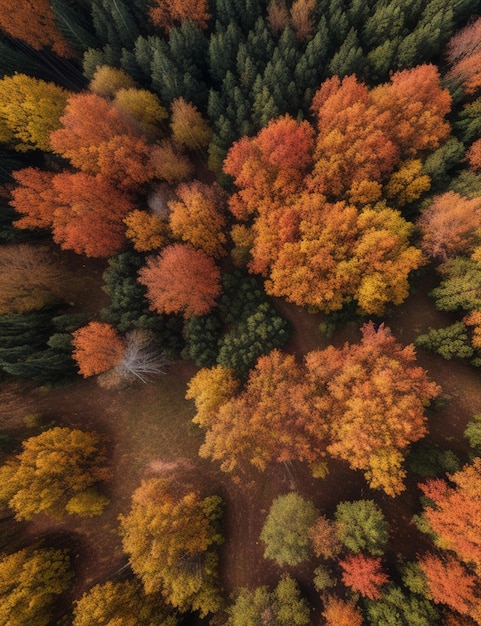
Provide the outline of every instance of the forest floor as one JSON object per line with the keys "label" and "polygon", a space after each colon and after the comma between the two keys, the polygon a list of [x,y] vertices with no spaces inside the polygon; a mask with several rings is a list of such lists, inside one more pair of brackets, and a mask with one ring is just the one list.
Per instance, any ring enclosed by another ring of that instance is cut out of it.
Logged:
{"label": "forest floor", "polygon": [[[147,385],[138,384],[123,390],[101,388],[94,379],[79,379],[61,388],[46,390],[26,390],[19,384],[11,383],[8,401],[0,408],[0,416],[14,421],[31,412],[40,413],[44,422],[95,430],[104,436],[109,448],[112,477],[105,488],[111,503],[102,516],[91,519],[70,517],[57,521],[41,516],[29,523],[18,525],[26,542],[44,537],[59,544],[74,546],[75,583],[64,603],[70,602],[93,585],[119,576],[125,571],[127,560],[122,551],[118,528],[118,515],[129,511],[131,494],[144,478],[175,473],[178,481],[200,488],[205,495],[217,493],[225,499],[224,531],[226,540],[221,549],[221,582],[226,594],[242,586],[276,585],[281,571],[274,563],[264,560],[259,534],[272,501],[278,495],[293,490],[314,501],[320,510],[330,515],[339,501],[372,498],[380,504],[391,524],[390,553],[413,557],[422,547],[423,539],[410,520],[419,507],[416,478],[408,478],[408,489],[394,500],[379,492],[369,491],[361,472],[350,471],[346,463],[330,461],[330,474],[323,480],[313,479],[302,464],[279,465],[261,474],[249,468],[237,476],[222,474],[217,465],[199,458],[198,450],[203,438],[201,430],[191,422],[195,407],[184,399],[187,382],[197,370],[193,362],[173,362],[166,372]],[[467,450],[462,434],[468,420],[481,409],[480,372],[462,361],[445,361],[440,357],[418,351],[418,362],[442,388],[443,402],[429,413],[429,438],[445,448],[463,453]],[[424,277],[421,288],[387,318],[386,323],[401,343],[409,343],[429,326],[439,327],[450,323],[447,316],[436,311],[427,294],[434,278]],[[308,351],[328,345],[328,340],[319,331],[320,315],[312,315],[293,305],[277,301],[277,307],[292,323],[295,333],[285,348],[300,358]],[[104,268],[97,262],[85,262],[72,301],[93,313],[106,303],[99,279]],[[296,568],[289,569],[314,607],[313,623],[318,623],[319,599],[312,584],[313,571],[317,564],[313,561]],[[338,345],[359,339],[358,325],[348,324],[334,334],[330,342]]]}

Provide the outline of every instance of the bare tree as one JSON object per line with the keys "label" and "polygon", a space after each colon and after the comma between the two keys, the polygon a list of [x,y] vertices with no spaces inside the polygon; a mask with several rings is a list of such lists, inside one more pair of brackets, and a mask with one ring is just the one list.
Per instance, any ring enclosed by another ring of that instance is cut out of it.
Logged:
{"label": "bare tree", "polygon": [[168,361],[164,354],[155,349],[153,345],[153,334],[144,330],[136,329],[127,334],[125,348],[121,361],[107,372],[99,377],[99,384],[104,387],[114,387],[124,383],[134,382],[137,379],[146,384],[150,381],[151,377],[165,372],[165,368]]}

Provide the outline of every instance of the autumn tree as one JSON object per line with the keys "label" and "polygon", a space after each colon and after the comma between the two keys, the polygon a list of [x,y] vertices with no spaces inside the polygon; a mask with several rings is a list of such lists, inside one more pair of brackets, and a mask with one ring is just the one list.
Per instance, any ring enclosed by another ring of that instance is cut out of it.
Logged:
{"label": "autumn tree", "polygon": [[60,119],[64,111],[69,94],[65,89],[53,83],[31,77],[24,74],[16,74],[12,76],[4,76],[0,81],[0,141],[9,144],[18,152],[25,152],[33,150],[51,151],[50,134],[61,126]]}
{"label": "autumn tree", "polygon": [[316,5],[315,0],[295,0],[290,10],[290,24],[298,39],[302,41],[308,41],[314,30],[314,12]]}
{"label": "autumn tree", "polygon": [[360,610],[353,602],[340,599],[334,596],[329,596],[324,603],[324,609],[322,614],[325,620],[326,626],[362,626],[363,622],[362,614]]}
{"label": "autumn tree", "polygon": [[26,43],[36,50],[41,50],[46,47],[50,48],[61,57],[74,57],[74,52],[64,38],[55,21],[55,17],[49,0],[36,0],[32,2],[28,0],[22,0],[14,5],[6,0],[2,0],[0,6],[0,28],[9,35]]}
{"label": "autumn tree", "polygon": [[255,367],[250,373],[244,391],[221,405],[214,417],[210,417],[204,443],[200,449],[200,455],[221,461],[221,469],[231,472],[246,461],[263,471],[270,462],[308,461],[314,474],[321,475],[325,472],[324,458],[327,433],[327,425],[323,415],[313,409],[311,399],[312,391],[306,381],[304,371],[295,361],[294,357],[275,350],[267,355],[260,357]]}
{"label": "autumn tree", "polygon": [[449,258],[453,258],[459,255],[469,255],[481,242],[481,201],[477,198],[469,199],[453,191],[449,191],[434,197],[430,205],[422,213],[416,224],[422,233],[422,248],[431,257],[438,257],[444,262]]}
{"label": "autumn tree", "polygon": [[132,243],[135,250],[139,252],[148,252],[160,248],[162,244],[166,242],[168,231],[167,223],[157,215],[143,210],[136,209],[130,212],[123,220],[126,226],[126,236]]}
{"label": "autumn tree", "polygon": [[125,242],[125,225],[122,220],[134,209],[132,196],[118,189],[103,176],[93,176],[80,171],[72,173],[67,171],[57,174],[42,172],[34,168],[26,168],[15,173],[15,178],[19,184],[13,191],[11,204],[22,217],[15,222],[15,226],[22,229],[37,228],[51,228],[55,242],[65,249],[70,249],[80,254],[96,257],[109,257],[119,252]]}
{"label": "autumn tree", "polygon": [[145,267],[139,271],[139,282],[147,287],[147,296],[153,309],[160,313],[182,313],[186,318],[207,313],[212,309],[220,292],[220,271],[211,257],[207,256],[202,250],[196,250],[189,245],[179,244],[175,244],[165,247],[158,256],[149,258]]}
{"label": "autumn tree", "polygon": [[7,555],[3,554],[0,558],[0,626],[47,626],[51,621],[53,610],[53,605],[57,597],[68,588],[72,576],[70,570],[70,559],[65,551],[46,548],[36,550],[24,549]]}
{"label": "autumn tree", "polygon": [[435,542],[443,549],[451,550],[462,561],[468,564],[473,564],[477,567],[481,567],[481,543],[479,531],[481,524],[479,485],[481,480],[481,458],[476,457],[471,465],[464,466],[460,471],[447,475],[452,485],[441,479],[435,479],[419,485],[423,493],[433,503],[424,509],[423,518],[427,521],[429,528],[436,534]]}
{"label": "autumn tree", "polygon": [[372,99],[382,115],[388,115],[391,136],[402,152],[407,156],[412,157],[425,150],[433,150],[437,148],[442,140],[448,137],[450,130],[450,126],[446,118],[451,109],[451,97],[448,90],[441,86],[439,70],[435,65],[425,64],[406,70],[395,72],[390,78],[390,82],[373,89],[371,93]]}
{"label": "autumn tree", "polygon": [[112,103],[93,93],[81,93],[70,96],[64,114],[60,119],[62,127],[50,134],[51,146],[55,152],[70,160],[73,166],[89,174],[101,174],[123,189],[134,189],[154,178],[154,171],[150,161],[150,148],[133,121]]}
{"label": "autumn tree", "polygon": [[164,374],[167,363],[167,359],[163,353],[155,346],[153,333],[142,329],[135,329],[126,334],[120,361],[108,370],[102,373],[98,383],[105,387],[114,387],[122,384],[140,381],[146,384],[155,376],[159,374]]}
{"label": "autumn tree", "polygon": [[121,89],[129,89],[135,87],[135,83],[131,76],[122,69],[117,68],[106,65],[102,65],[97,67],[90,81],[89,88],[93,93],[103,97],[114,98],[116,93]]}
{"label": "autumn tree", "polygon": [[93,620],[97,626],[113,626],[118,623],[124,626],[134,626],[140,622],[155,626],[177,626],[178,620],[164,604],[160,594],[145,594],[140,582],[133,580],[127,580],[120,582],[108,582],[94,586],[75,602],[73,626],[90,626]]}
{"label": "autumn tree", "polygon": [[62,298],[65,275],[57,261],[44,249],[26,244],[16,244],[0,247],[0,314],[21,313],[40,309],[59,302]]}
{"label": "autumn tree", "polygon": [[462,29],[456,32],[450,40],[447,47],[447,59],[451,67],[447,75],[448,80],[461,85],[467,94],[474,94],[481,86],[481,74],[479,67],[481,56],[481,49],[479,44],[481,28],[481,19],[477,18]]}
{"label": "autumn tree", "polygon": [[327,389],[327,394],[319,394],[318,405],[327,413],[330,425],[329,435],[331,440],[328,450],[332,455],[347,460],[353,469],[363,469],[371,487],[382,489],[392,497],[404,489],[403,480],[406,472],[402,469],[403,453],[409,444],[423,437],[426,431],[425,403],[439,394],[439,387],[429,380],[425,371],[415,365],[415,354],[413,345],[402,347],[391,334],[389,329],[382,324],[376,329],[372,322],[363,326],[361,343],[357,344],[346,344],[341,350],[331,346],[324,350],[311,352],[306,357],[306,366],[313,384],[319,389]]}
{"label": "autumn tree", "polygon": [[279,496],[273,501],[259,538],[265,545],[264,557],[275,560],[280,566],[287,565],[294,566],[306,561],[310,556],[312,547],[310,542],[309,531],[318,516],[318,512],[313,504],[295,492]]}
{"label": "autumn tree", "polygon": [[212,133],[207,121],[193,104],[185,101],[182,97],[173,100],[171,104],[171,120],[170,125],[174,139],[182,145],[191,150],[198,150],[207,147],[211,139]]}
{"label": "autumn tree", "polygon": [[305,121],[299,123],[287,115],[273,120],[253,138],[243,137],[232,146],[227,155],[224,166],[224,172],[232,176],[239,190],[230,199],[230,209],[238,219],[250,214],[255,213],[265,202],[269,207],[272,199],[282,201],[294,193],[302,190],[305,176],[312,165],[312,156],[314,145],[314,129]]}
{"label": "autumn tree", "polygon": [[157,95],[148,90],[131,87],[129,88],[121,88],[116,92],[114,100],[114,106],[127,116],[138,129],[140,133],[148,139],[152,141],[161,137],[165,134],[164,124],[169,115],[166,108],[162,106]]}
{"label": "autumn tree", "polygon": [[208,22],[210,15],[208,12],[208,4],[207,0],[169,0],[165,1],[159,0],[155,0],[149,12],[151,20],[155,26],[164,30],[169,31],[181,22],[187,20],[203,29],[207,28]]}
{"label": "autumn tree", "polygon": [[108,503],[107,499],[96,492],[95,485],[109,477],[98,435],[69,428],[55,427],[23,442],[23,449],[21,453],[9,459],[0,469],[2,479],[0,497],[2,504],[13,510],[17,519],[31,520],[36,514],[45,513],[56,516],[73,513],[88,517],[101,513]]}
{"label": "autumn tree", "polygon": [[425,554],[418,560],[418,564],[426,578],[430,598],[436,603],[446,604],[460,614],[469,615],[477,603],[479,608],[479,579],[474,573],[469,571],[453,557],[447,554],[442,557],[432,554]]}
{"label": "autumn tree", "polygon": [[287,298],[290,302],[328,312],[337,310],[354,299],[364,313],[381,315],[389,303],[401,304],[409,294],[409,274],[423,263],[421,251],[408,243],[414,228],[398,212],[382,204],[359,212],[355,206],[340,202],[331,205],[319,194],[306,194],[298,199],[289,209],[275,210],[259,218],[252,228],[256,236],[250,252],[252,257],[248,267],[267,276],[266,289],[270,295]]}
{"label": "autumn tree", "polygon": [[132,568],[142,581],[146,594],[161,593],[166,601],[181,611],[198,610],[202,616],[219,609],[220,601],[217,589],[217,556],[214,548],[222,541],[217,526],[220,513],[220,497],[210,496],[202,499],[196,492],[184,490],[180,492],[171,479],[155,478],[143,482],[133,495],[131,509],[128,514],[120,516],[121,530],[124,550],[128,554]]}
{"label": "autumn tree", "polygon": [[339,539],[348,549],[356,554],[366,551],[375,556],[383,554],[388,538],[388,524],[380,507],[373,500],[359,500],[351,502],[347,501],[339,503],[336,508],[335,517]]}
{"label": "autumn tree", "polygon": [[258,587],[253,589],[241,588],[237,594],[234,602],[228,609],[229,617],[227,626],[248,626],[259,623],[265,623],[266,619],[271,620],[278,626],[307,626],[310,622],[310,612],[307,602],[301,596],[299,588],[295,580],[288,575],[284,574],[275,588],[272,590],[267,587]]}
{"label": "autumn tree", "polygon": [[209,256],[218,257],[225,254],[226,237],[224,233],[226,222],[225,208],[226,200],[225,194],[217,184],[208,185],[199,181],[193,181],[180,184],[175,191],[178,200],[169,201],[169,223],[174,236],[202,250]]}
{"label": "autumn tree", "polygon": [[470,147],[466,154],[466,156],[472,169],[477,171],[481,170],[481,139],[476,140]]}
{"label": "autumn tree", "polygon": [[73,333],[73,338],[72,342],[74,347],[73,357],[79,368],[79,373],[85,377],[87,377],[105,372],[120,363],[123,357],[125,348],[125,341],[110,324],[94,321],[80,328]]}
{"label": "autumn tree", "polygon": [[341,550],[342,544],[339,538],[336,524],[332,521],[328,519],[325,515],[321,515],[316,520],[309,530],[309,532],[314,552],[316,556],[326,559],[334,558]]}
{"label": "autumn tree", "polygon": [[187,179],[193,174],[194,168],[192,162],[184,152],[181,146],[171,138],[167,138],[152,146],[150,154],[150,163],[156,178],[166,181],[170,184],[174,184]]}
{"label": "autumn tree", "polygon": [[200,369],[188,383],[186,395],[186,399],[195,401],[196,413],[193,422],[198,424],[204,428],[208,428],[215,417],[217,410],[235,394],[239,386],[239,381],[236,379],[232,370],[219,365],[211,368],[206,368]]}
{"label": "autumn tree", "polygon": [[381,559],[365,556],[361,554],[357,554],[348,556],[339,562],[343,571],[342,576],[343,583],[354,591],[372,600],[378,600],[382,595],[380,588],[390,579],[383,570],[381,564]]}

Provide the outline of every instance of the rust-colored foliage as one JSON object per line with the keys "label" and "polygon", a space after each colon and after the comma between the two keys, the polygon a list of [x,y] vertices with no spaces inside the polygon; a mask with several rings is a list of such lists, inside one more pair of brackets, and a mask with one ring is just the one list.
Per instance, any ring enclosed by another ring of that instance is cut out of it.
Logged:
{"label": "rust-colored foliage", "polygon": [[208,0],[155,0],[150,10],[150,18],[155,26],[164,30],[169,31],[175,26],[179,25],[182,21],[187,20],[193,23],[203,29],[207,29],[208,21],[211,17],[208,11]]}
{"label": "rust-colored foliage", "polygon": [[267,127],[261,130],[255,138],[243,137],[230,148],[225,161],[224,171],[234,177],[236,184],[241,190],[233,195],[230,201],[232,211],[236,217],[241,218],[257,210],[259,206],[274,199],[283,200],[292,194],[302,190],[304,176],[312,164],[313,139],[314,131],[306,121],[300,123],[287,115],[271,121]]}
{"label": "rust-colored foliage", "polygon": [[49,0],[19,0],[13,3],[9,0],[0,0],[0,29],[12,37],[23,41],[36,50],[51,47],[54,52],[63,57],[74,57],[75,53],[64,38],[56,25],[54,15]]}
{"label": "rust-colored foliage", "polygon": [[314,17],[313,13],[316,6],[316,0],[294,0],[290,12],[290,24],[298,39],[302,41],[309,39],[314,27]]}
{"label": "rust-colored foliage", "polygon": [[251,240],[249,270],[266,276],[266,290],[271,295],[285,298],[297,304],[329,312],[337,310],[354,299],[366,313],[382,315],[388,303],[401,304],[408,295],[408,275],[425,261],[421,251],[408,243],[414,228],[389,203],[397,208],[412,202],[429,189],[431,179],[423,173],[419,153],[436,148],[449,132],[445,117],[450,108],[450,94],[441,88],[437,69],[427,65],[392,75],[391,82],[371,90],[354,76],[327,79],[313,97],[312,110],[317,122],[317,131],[306,121],[299,123],[286,115],[272,121],[253,138],[243,137],[230,148],[224,163],[224,171],[233,177],[238,190],[229,199],[229,208],[238,220],[248,221]]}
{"label": "rust-colored foliage", "polygon": [[481,170],[481,139],[478,139],[472,144],[466,154],[467,158],[472,169],[477,170]]}
{"label": "rust-colored foliage", "polygon": [[382,570],[381,559],[360,554],[351,555],[338,562],[343,571],[342,576],[343,583],[354,591],[372,600],[379,600],[382,596],[380,588],[389,581],[388,575]]}
{"label": "rust-colored foliage", "polygon": [[21,313],[38,309],[58,302],[63,288],[64,278],[61,267],[46,250],[26,244],[0,246],[0,314]]}
{"label": "rust-colored foliage", "polygon": [[474,574],[467,571],[465,567],[449,554],[442,557],[431,554],[427,554],[418,560],[418,564],[425,575],[430,593],[434,602],[448,605],[449,607],[462,614],[469,614],[472,607],[477,603],[476,596],[479,591],[478,577]]}
{"label": "rust-colored foliage", "polygon": [[335,523],[330,520],[325,516],[321,514],[317,519],[310,531],[310,535],[314,551],[317,556],[327,559],[335,557],[340,552],[342,545],[338,537]]}
{"label": "rust-colored foliage", "polygon": [[466,93],[471,94],[476,92],[481,86],[481,18],[478,18],[459,31],[455,33],[449,42],[447,49],[447,60],[451,64],[451,68],[447,76],[449,79],[462,84]]}
{"label": "rust-colored foliage", "polygon": [[417,223],[423,237],[421,245],[424,251],[431,257],[439,257],[443,262],[460,254],[469,255],[481,242],[481,198],[468,199],[451,190],[440,195],[434,197],[430,205],[422,213]]}
{"label": "rust-colored foliage", "polygon": [[176,189],[177,200],[168,202],[170,211],[169,220],[171,229],[174,236],[201,249],[210,256],[217,257],[222,256],[225,252],[226,237],[224,231],[226,224],[225,206],[226,202],[226,193],[216,184],[208,185],[199,181],[193,181],[186,183],[181,183]]}
{"label": "rust-colored foliage", "polygon": [[431,480],[419,486],[425,495],[434,502],[434,507],[427,507],[423,514],[432,529],[437,536],[437,542],[440,547],[453,551],[461,561],[475,564],[476,568],[481,568],[481,458],[476,457],[471,465],[467,465],[460,471],[448,476],[453,486],[441,479]]}
{"label": "rust-colored foliage", "polygon": [[73,333],[73,338],[72,343],[74,347],[73,356],[79,368],[79,373],[85,377],[87,377],[105,372],[119,363],[122,358],[125,346],[125,342],[110,324],[93,321],[87,325],[80,328]]}
{"label": "rust-colored foliage", "polygon": [[322,614],[325,620],[325,626],[362,626],[363,620],[361,612],[353,602],[348,601],[337,598],[334,596],[330,596],[324,600],[324,610]]}
{"label": "rust-colored foliage", "polygon": [[123,189],[134,189],[153,178],[154,170],[150,160],[150,149],[134,122],[112,103],[93,93],[83,93],[70,96],[64,115],[60,120],[63,126],[51,134],[50,141],[54,151],[71,161],[72,165],[90,174],[102,174]]}
{"label": "rust-colored foliage", "polygon": [[52,183],[55,174],[51,172],[43,171],[37,168],[29,167],[12,173],[13,178],[18,184],[13,188],[11,204],[22,217],[15,222],[15,226],[22,229],[45,228],[50,228],[53,223],[56,204],[56,193]]}
{"label": "rust-colored foliage", "polygon": [[421,151],[436,149],[442,140],[449,136],[450,126],[445,118],[451,109],[451,98],[448,90],[441,87],[439,71],[436,66],[427,64],[396,72],[392,75],[389,83],[379,86],[372,90],[371,95],[372,100],[378,108],[380,113],[388,116],[389,132],[395,143],[406,156],[412,157]]}
{"label": "rust-colored foliage", "polygon": [[325,81],[314,96],[311,108],[315,115],[319,132],[316,143],[315,162],[311,185],[316,191],[336,198],[342,197],[354,184],[364,180],[380,181],[393,169],[400,157],[399,148],[392,135],[390,125],[390,113],[380,111],[373,101],[367,86],[359,82],[354,75],[340,79],[335,76]]}
{"label": "rust-colored foliage", "polygon": [[362,328],[362,341],[358,344],[347,344],[339,350],[331,346],[324,350],[311,352],[306,357],[306,363],[309,374],[316,388],[328,390],[316,401],[317,409],[326,412],[329,417],[331,443],[327,449],[332,455],[347,461],[353,469],[362,469],[372,488],[382,488],[388,495],[395,496],[404,489],[403,480],[406,472],[402,469],[403,453],[408,445],[424,436],[426,430],[425,403],[439,394],[439,386],[429,380],[425,371],[415,365],[415,354],[413,345],[402,347],[383,324],[377,329],[370,322]]}
{"label": "rust-colored foliage", "polygon": [[134,208],[132,198],[127,194],[117,189],[107,180],[101,176],[91,176],[83,172],[64,172],[54,175],[32,168],[28,168],[15,174],[16,179],[22,185],[13,191],[12,206],[24,216],[14,224],[20,228],[51,227],[54,239],[63,248],[94,257],[108,257],[120,251],[125,241],[125,226],[122,219]]}
{"label": "rust-colored foliage", "polygon": [[325,448],[326,424],[322,416],[313,411],[310,399],[312,392],[306,383],[303,370],[295,361],[293,355],[284,355],[277,349],[261,357],[252,371],[244,391],[220,406],[214,419],[208,419],[210,428],[206,433],[205,441],[200,451],[201,456],[220,461],[223,471],[233,471],[243,460],[248,462],[263,471],[268,463],[296,460],[303,460],[315,465],[322,461]]}
{"label": "rust-colored foliage", "polygon": [[53,184],[57,194],[57,203],[53,223],[53,238],[65,249],[71,249],[80,254],[95,257],[109,257],[120,251],[125,242],[125,227],[122,219],[134,208],[131,197],[116,188],[107,180],[100,176],[90,176],[82,172],[76,173],[63,173],[54,177]]}
{"label": "rust-colored foliage", "polygon": [[139,271],[139,281],[147,287],[147,295],[152,309],[160,313],[182,313],[186,318],[196,315],[202,315],[207,313],[212,309],[221,290],[220,281],[220,271],[211,257],[207,256],[202,250],[196,250],[189,245],[175,244],[166,247],[158,256],[149,258],[145,267]]}
{"label": "rust-colored foliage", "polygon": [[183,152],[182,147],[171,139],[166,139],[158,144],[152,146],[150,154],[150,163],[156,178],[166,181],[171,184],[184,180],[190,177],[194,170],[193,165],[187,155]]}

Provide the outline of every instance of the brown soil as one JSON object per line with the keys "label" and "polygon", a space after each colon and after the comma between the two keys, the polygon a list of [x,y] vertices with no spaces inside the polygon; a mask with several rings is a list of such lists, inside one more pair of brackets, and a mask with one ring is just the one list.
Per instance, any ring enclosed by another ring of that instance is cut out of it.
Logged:
{"label": "brown soil", "polygon": [[[22,416],[35,410],[46,420],[103,433],[108,447],[113,476],[106,487],[111,503],[101,518],[77,519],[69,517],[57,522],[45,517],[18,526],[26,541],[46,537],[48,542],[64,542],[74,546],[75,582],[66,604],[96,583],[121,575],[127,566],[118,531],[118,515],[128,511],[131,494],[144,477],[175,473],[179,481],[197,486],[206,493],[218,493],[225,498],[225,543],[221,549],[221,580],[226,596],[241,586],[275,585],[282,569],[263,559],[263,548],[259,541],[259,534],[272,500],[278,495],[294,489],[314,501],[321,511],[331,515],[339,501],[373,497],[382,507],[391,522],[390,555],[403,554],[413,558],[424,542],[410,520],[412,512],[419,508],[415,478],[409,481],[409,489],[396,500],[369,490],[361,473],[351,471],[344,462],[330,462],[330,475],[324,480],[314,480],[303,465],[295,464],[271,468],[262,475],[248,468],[235,478],[219,472],[217,466],[199,458],[198,449],[202,441],[202,432],[191,423],[194,407],[184,400],[185,386],[197,368],[190,362],[173,363],[167,374],[146,385],[133,386],[126,390],[109,390],[99,387],[94,379],[80,380],[62,388],[48,391],[38,390],[27,392],[17,383],[9,383],[3,391],[6,402],[0,412],[0,417],[18,422]],[[479,383],[479,371],[462,362],[447,362],[439,357],[419,352],[418,361],[442,387],[446,406],[431,413],[429,419],[430,439],[456,450],[466,449],[461,437],[466,423],[473,414],[481,411],[481,387]],[[450,323],[447,316],[436,311],[425,293],[429,287],[412,296],[385,320],[401,343],[408,343],[429,326],[441,326]],[[277,300],[276,306],[291,322],[296,331],[286,348],[300,358],[310,350],[326,346],[329,341],[318,331],[322,315],[312,315],[293,305]],[[105,265],[98,262],[86,262],[71,299],[93,315],[106,303],[99,280]],[[320,602],[312,584],[312,573],[317,563],[311,562],[301,568],[291,569],[313,606],[313,623],[317,623]],[[336,333],[332,341],[337,345],[358,339],[358,326],[348,325]],[[79,259],[66,255],[66,262],[73,271]]]}

